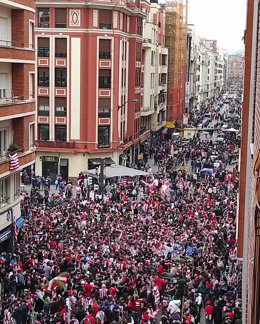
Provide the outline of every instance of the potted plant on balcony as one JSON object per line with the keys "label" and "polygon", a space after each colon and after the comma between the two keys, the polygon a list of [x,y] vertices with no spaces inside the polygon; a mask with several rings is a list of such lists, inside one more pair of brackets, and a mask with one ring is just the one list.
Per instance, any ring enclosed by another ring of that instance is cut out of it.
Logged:
{"label": "potted plant on balcony", "polygon": [[8,155],[12,154],[16,152],[19,152],[21,149],[19,145],[12,143],[14,144],[10,144],[9,148],[7,149],[7,153]]}

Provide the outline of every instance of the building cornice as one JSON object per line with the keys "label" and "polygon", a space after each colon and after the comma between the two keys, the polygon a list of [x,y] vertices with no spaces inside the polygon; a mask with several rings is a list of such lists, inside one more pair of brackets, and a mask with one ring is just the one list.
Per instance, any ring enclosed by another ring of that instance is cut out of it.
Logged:
{"label": "building cornice", "polygon": [[87,33],[91,33],[109,35],[119,35],[123,37],[130,38],[136,38],[141,40],[142,42],[143,37],[137,34],[130,34],[120,31],[116,30],[100,29],[80,29],[70,28],[72,29],[66,28],[67,29],[62,28],[58,29],[59,28],[35,28],[36,37],[37,35],[41,37],[41,34],[45,34],[45,37],[51,36],[55,34],[55,35],[60,36],[60,34],[63,34],[63,36],[69,36],[70,34]]}

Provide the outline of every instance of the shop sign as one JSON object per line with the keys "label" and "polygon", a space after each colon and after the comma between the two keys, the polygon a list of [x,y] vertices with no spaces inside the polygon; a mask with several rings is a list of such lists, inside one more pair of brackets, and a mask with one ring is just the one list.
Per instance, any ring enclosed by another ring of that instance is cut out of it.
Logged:
{"label": "shop sign", "polygon": [[42,159],[42,161],[47,162],[58,162],[59,160],[59,158],[54,156],[43,156]]}

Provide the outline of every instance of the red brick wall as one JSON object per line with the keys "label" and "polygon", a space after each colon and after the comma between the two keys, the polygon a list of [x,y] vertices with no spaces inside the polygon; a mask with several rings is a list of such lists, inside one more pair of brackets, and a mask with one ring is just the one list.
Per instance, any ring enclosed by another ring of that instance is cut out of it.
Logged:
{"label": "red brick wall", "polygon": [[23,151],[25,151],[29,150],[29,123],[33,122],[35,118],[34,119],[34,115],[30,116],[28,116],[20,118],[13,119],[14,138],[13,142],[16,144],[17,144],[23,148]]}
{"label": "red brick wall", "polygon": [[34,13],[28,11],[22,10],[16,9],[18,10],[12,10],[12,41],[15,43],[20,43],[24,44],[20,46],[29,48],[29,19],[34,20]]}
{"label": "red brick wall", "polygon": [[34,66],[30,64],[22,64],[14,63],[16,64],[12,64],[12,76],[13,76],[12,80],[12,84],[13,92],[15,96],[23,97],[25,100],[29,98],[29,73],[30,71],[34,71]]}
{"label": "red brick wall", "polygon": [[[248,0],[247,13],[246,38],[245,41],[245,62],[244,85],[243,111],[241,149],[240,185],[239,213],[238,232],[238,256],[243,257],[244,222],[245,217],[248,219],[248,234],[246,239],[248,240],[247,275],[247,319],[246,323],[254,323],[252,316],[252,312],[254,301],[253,297],[254,291],[254,262],[255,258],[260,257],[255,255],[255,212],[256,208],[255,195],[255,184],[256,182],[253,173],[253,167],[260,148],[260,33],[258,36],[258,43],[256,47],[256,62],[251,62],[252,52],[252,27],[254,1]],[[249,115],[252,112],[250,104],[250,92],[255,90],[253,118],[253,122],[252,126],[254,130],[252,134],[248,134]],[[248,153],[247,150],[247,143],[248,139],[254,144],[254,157],[250,162],[250,167],[251,171],[248,175],[246,158]],[[245,213],[245,190],[246,184],[250,184],[249,207]],[[256,67],[255,74],[255,83],[252,88],[250,88],[251,76],[251,67]],[[259,31],[259,25],[257,29]]]}

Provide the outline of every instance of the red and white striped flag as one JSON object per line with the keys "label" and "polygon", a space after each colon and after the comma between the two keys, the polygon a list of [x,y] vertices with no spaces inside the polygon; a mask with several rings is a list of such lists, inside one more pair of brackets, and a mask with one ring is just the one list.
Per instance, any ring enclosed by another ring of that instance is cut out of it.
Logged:
{"label": "red and white striped flag", "polygon": [[10,163],[9,169],[11,170],[14,170],[20,167],[19,161],[19,157],[17,152],[14,153],[10,154],[9,153]]}
{"label": "red and white striped flag", "polygon": [[13,229],[13,238],[16,242],[19,232],[19,228],[17,226],[15,217],[13,217],[13,225],[12,223]]}

